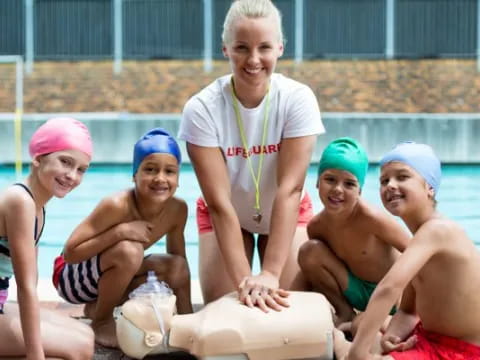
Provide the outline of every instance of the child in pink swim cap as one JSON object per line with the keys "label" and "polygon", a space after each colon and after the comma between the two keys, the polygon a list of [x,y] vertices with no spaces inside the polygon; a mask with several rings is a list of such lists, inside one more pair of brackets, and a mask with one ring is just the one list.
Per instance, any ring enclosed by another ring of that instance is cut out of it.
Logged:
{"label": "child in pink swim cap", "polygon": [[[92,141],[87,127],[77,120],[70,118],[53,118],[38,128],[32,136],[29,146],[32,161],[30,172],[22,183],[13,184],[0,194],[0,329],[2,329],[2,341],[0,341],[0,356],[8,355],[39,359],[50,357],[89,359],[93,357],[94,345],[94,334],[87,325],[52,311],[40,308],[36,290],[37,280],[37,246],[45,224],[45,204],[53,197],[63,197],[81,183],[92,157]],[[18,304],[6,303],[10,278],[14,275],[17,285],[17,294]],[[57,341],[61,335],[61,342]]]}

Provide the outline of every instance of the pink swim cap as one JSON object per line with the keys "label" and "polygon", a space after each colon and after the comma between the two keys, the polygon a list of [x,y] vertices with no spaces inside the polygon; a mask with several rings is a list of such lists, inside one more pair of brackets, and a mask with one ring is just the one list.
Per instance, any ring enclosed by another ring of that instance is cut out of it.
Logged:
{"label": "pink swim cap", "polygon": [[88,128],[81,122],[75,119],[67,117],[58,117],[50,119],[36,130],[32,136],[29,145],[29,151],[32,158],[36,156],[63,150],[78,150],[83,152],[91,158],[93,149],[91,137]]}

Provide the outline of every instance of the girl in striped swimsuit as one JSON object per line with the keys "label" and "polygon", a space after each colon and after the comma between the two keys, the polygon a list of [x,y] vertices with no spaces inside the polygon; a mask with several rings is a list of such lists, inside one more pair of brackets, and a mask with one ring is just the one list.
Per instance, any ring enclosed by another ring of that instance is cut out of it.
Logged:
{"label": "girl in striped swimsuit", "polygon": [[[40,308],[36,290],[38,274],[37,267],[37,245],[45,224],[45,215],[44,206],[53,196],[61,198],[79,185],[90,162],[92,153],[92,144],[88,130],[84,124],[71,118],[54,118],[39,127],[33,135],[28,148],[32,157],[31,170],[23,183],[14,184],[3,191],[0,195],[0,326],[1,332],[0,357],[22,357],[39,360],[50,358],[58,358],[72,360],[89,359],[93,357],[94,343],[93,333],[87,325],[57,313]],[[15,274],[18,304],[7,303],[9,279]]]}

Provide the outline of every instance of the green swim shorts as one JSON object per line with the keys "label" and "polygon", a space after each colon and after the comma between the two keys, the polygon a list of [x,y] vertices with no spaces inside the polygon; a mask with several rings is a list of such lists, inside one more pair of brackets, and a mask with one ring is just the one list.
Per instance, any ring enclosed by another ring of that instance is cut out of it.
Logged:
{"label": "green swim shorts", "polygon": [[[355,309],[363,312],[366,308],[369,300],[371,296],[377,285],[377,283],[375,283],[363,280],[357,277],[348,269],[348,283],[347,288],[343,293],[347,300],[350,305]],[[396,307],[394,306],[389,314],[392,315],[396,312]]]}

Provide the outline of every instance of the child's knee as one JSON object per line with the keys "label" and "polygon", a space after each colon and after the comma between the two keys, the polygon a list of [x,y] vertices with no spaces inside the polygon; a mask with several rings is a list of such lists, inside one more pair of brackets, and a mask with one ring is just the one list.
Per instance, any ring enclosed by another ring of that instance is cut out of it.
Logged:
{"label": "child's knee", "polygon": [[114,263],[119,265],[126,269],[130,268],[137,269],[139,268],[143,260],[144,254],[144,248],[140,242],[124,240],[117,243],[108,250],[108,255],[106,253],[101,256],[109,256]]}
{"label": "child's knee", "polygon": [[177,256],[173,255],[169,260],[169,270],[167,276],[167,283],[173,288],[178,288],[183,286],[188,283],[189,283],[190,279],[190,273],[187,261],[183,256]]}
{"label": "child's knee", "polygon": [[302,245],[299,250],[298,257],[298,262],[303,272],[317,269],[320,264],[322,258],[321,253],[325,252],[323,248],[326,248],[326,246],[322,241],[314,240],[309,240]]}

